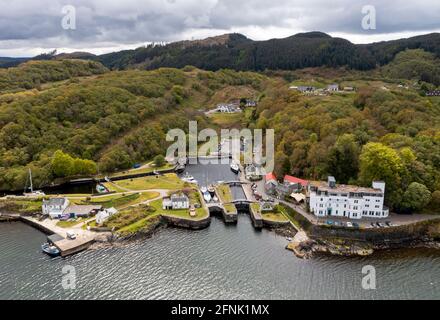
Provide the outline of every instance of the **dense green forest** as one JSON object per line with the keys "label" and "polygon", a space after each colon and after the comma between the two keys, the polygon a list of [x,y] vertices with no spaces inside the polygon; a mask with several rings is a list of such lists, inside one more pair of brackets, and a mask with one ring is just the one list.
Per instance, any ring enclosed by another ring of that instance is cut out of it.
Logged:
{"label": "dense green forest", "polygon": [[[394,210],[402,212],[418,210],[425,207],[433,199],[439,199],[440,191],[440,98],[427,98],[420,95],[417,88],[405,88],[397,84],[357,79],[343,84],[355,84],[358,88],[357,93],[347,94],[340,93],[329,96],[304,96],[283,86],[268,89],[258,108],[256,126],[260,128],[274,128],[276,133],[276,172],[278,176],[288,173],[314,180],[324,179],[329,175],[334,175],[339,183],[350,183],[370,186],[373,180],[384,180],[387,184],[387,204]],[[415,195],[407,192],[418,193],[416,198],[426,200],[415,208],[404,201]],[[326,79],[330,82],[336,79]]]}
{"label": "dense green forest", "polygon": [[59,61],[53,60],[43,63],[36,61],[31,61],[24,63],[19,66],[6,69],[0,69],[0,92],[15,91],[20,91],[26,89],[31,89],[35,88],[40,89],[42,84],[50,82],[65,80],[74,77],[95,75],[109,71],[99,63],[93,61],[71,60],[63,60]]}
{"label": "dense green forest", "polygon": [[232,34],[215,37],[202,40],[177,42],[166,45],[152,45],[134,50],[129,50],[93,57],[109,68],[113,69],[140,68],[151,70],[161,67],[168,67],[181,68],[187,65],[192,65],[202,69],[215,71],[226,68],[236,70],[256,71],[271,70],[293,70],[311,67],[339,67],[344,66],[358,70],[371,70],[387,64],[393,60],[397,54],[408,49],[421,49],[431,53],[436,57],[440,57],[440,34],[431,34],[405,39],[362,45],[356,45],[346,40],[339,38],[333,38],[326,34],[318,32],[311,32],[296,35],[288,38],[263,41],[253,41],[240,34]]}
{"label": "dense green forest", "polygon": [[[150,159],[166,150],[165,135],[168,129],[175,128],[187,129],[189,119],[198,119],[201,129],[204,123],[203,113],[199,111],[216,91],[230,85],[248,85],[258,87],[263,77],[257,74],[222,71],[216,73],[195,71],[192,67],[185,70],[161,69],[154,71],[126,71],[106,73],[93,77],[78,78],[74,77],[63,83],[38,90],[11,93],[7,90],[0,97],[0,189],[21,189],[25,183],[27,166],[32,168],[36,186],[49,183],[55,179],[100,172],[110,172],[129,168],[135,163]],[[48,74],[58,74],[58,62],[48,61],[33,62],[29,77],[34,78],[34,70],[48,70]],[[95,63],[76,61],[79,70],[68,74],[89,74],[96,70]],[[89,66],[90,70],[83,70],[84,65]]]}
{"label": "dense green forest", "polygon": [[[36,185],[48,184],[55,179],[109,172],[131,168],[135,163],[151,160],[166,151],[165,133],[171,128],[187,129],[189,120],[198,120],[200,129],[213,125],[212,118],[205,116],[204,111],[218,103],[241,98],[259,99],[259,107],[246,113],[235,123],[254,128],[274,128],[276,133],[276,173],[279,177],[287,173],[309,179],[324,179],[331,174],[341,183],[353,183],[369,186],[372,180],[381,179],[387,183],[386,203],[395,211],[406,212],[429,210],[440,206],[440,97],[424,97],[422,88],[427,85],[426,71],[438,67],[438,61],[433,54],[420,50],[408,50],[398,54],[390,64],[371,71],[354,71],[341,68],[315,68],[291,72],[281,71],[258,73],[227,70],[205,71],[187,66],[181,69],[160,68],[152,71],[133,70],[108,72],[100,63],[77,60],[40,61],[18,67],[20,71],[8,69],[5,73],[18,72],[21,76],[5,82],[0,91],[0,189],[21,189],[25,184],[27,169],[32,168]],[[292,80],[323,86],[333,83],[357,88],[356,92],[306,96],[289,89]],[[36,70],[46,70],[45,84],[31,90],[20,84],[30,79],[40,79]],[[221,118],[215,125],[223,125]]]}

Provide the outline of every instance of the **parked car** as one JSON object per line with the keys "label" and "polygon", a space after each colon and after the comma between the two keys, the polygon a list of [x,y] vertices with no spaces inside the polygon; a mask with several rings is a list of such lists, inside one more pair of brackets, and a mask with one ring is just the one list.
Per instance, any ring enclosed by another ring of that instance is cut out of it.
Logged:
{"label": "parked car", "polygon": [[76,234],[70,231],[69,231],[65,234],[67,235],[67,239],[71,240],[75,240],[76,238]]}
{"label": "parked car", "polygon": [[392,222],[388,221],[386,221],[385,224],[389,227],[393,227],[394,225]]}
{"label": "parked car", "polygon": [[357,229],[361,228],[360,227],[358,223],[353,223],[353,227]]}
{"label": "parked car", "polygon": [[353,223],[349,222],[347,222],[346,225],[348,228],[353,228]]}
{"label": "parked car", "polygon": [[337,221],[334,222],[334,226],[340,227],[338,226],[343,226],[343,224]]}
{"label": "parked car", "polygon": [[384,228],[387,226],[383,223],[379,222],[377,224],[379,228]]}
{"label": "parked car", "polygon": [[334,225],[333,221],[329,220],[325,222],[327,223],[326,224],[330,226]]}
{"label": "parked car", "polygon": [[379,227],[375,224],[377,223],[371,222],[371,224],[370,224],[372,228],[376,228]]}

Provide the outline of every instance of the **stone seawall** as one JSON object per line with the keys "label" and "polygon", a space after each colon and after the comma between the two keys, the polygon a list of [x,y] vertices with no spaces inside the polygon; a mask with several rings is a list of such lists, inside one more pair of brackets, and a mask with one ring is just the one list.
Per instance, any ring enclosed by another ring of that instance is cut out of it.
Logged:
{"label": "stone seawall", "polygon": [[211,222],[211,217],[209,216],[203,219],[199,220],[190,220],[182,218],[163,215],[162,214],[162,219],[169,225],[176,227],[185,228],[193,230],[200,230],[209,227],[209,226]]}
{"label": "stone seawall", "polygon": [[263,217],[263,223],[264,227],[273,228],[280,228],[288,226],[290,226],[290,222],[289,221],[279,222],[281,221],[276,221],[265,219]]}
{"label": "stone seawall", "polygon": [[373,245],[384,245],[405,243],[435,237],[433,231],[440,226],[440,220],[435,221],[426,221],[417,223],[410,225],[401,226],[389,228],[375,229],[362,229],[332,228],[324,226],[313,226],[308,230],[308,234],[311,239],[334,239],[369,243]]}

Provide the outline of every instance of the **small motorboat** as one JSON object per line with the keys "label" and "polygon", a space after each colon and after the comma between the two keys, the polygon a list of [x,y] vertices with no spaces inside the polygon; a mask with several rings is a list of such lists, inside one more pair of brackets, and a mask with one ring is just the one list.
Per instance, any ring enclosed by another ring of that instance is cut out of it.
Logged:
{"label": "small motorboat", "polygon": [[182,179],[182,181],[190,183],[197,184],[198,182],[193,176],[188,174],[187,172],[181,179]]}
{"label": "small motorboat", "polygon": [[218,203],[219,202],[219,198],[216,196],[214,196],[212,200],[214,201],[212,202]]}
{"label": "small motorboat", "polygon": [[207,187],[203,186],[199,188],[201,189],[200,190],[203,194],[207,192],[208,191]]}
{"label": "small motorboat", "polygon": [[52,257],[55,257],[60,255],[60,252],[58,248],[53,245],[52,245],[48,243],[44,243],[41,247],[43,252],[47,254]]}
{"label": "small motorboat", "polygon": [[101,184],[97,184],[96,189],[97,192],[100,193],[106,193],[108,191],[106,187],[105,186]]}
{"label": "small motorboat", "polygon": [[251,187],[253,191],[254,190],[257,190],[258,187],[256,183],[253,183]]}
{"label": "small motorboat", "polygon": [[286,240],[290,242],[292,242],[293,239],[290,237],[286,237]]}
{"label": "small motorboat", "polygon": [[28,193],[27,193],[22,194],[26,197],[41,197],[46,195],[43,191],[38,190]]}
{"label": "small motorboat", "polygon": [[234,163],[233,162],[230,166],[230,167],[233,173],[234,172],[236,174],[238,174],[240,172],[240,168],[238,164]]}
{"label": "small motorboat", "polygon": [[212,198],[210,193],[206,191],[207,192],[203,193],[203,196],[205,200],[207,203],[211,202]]}

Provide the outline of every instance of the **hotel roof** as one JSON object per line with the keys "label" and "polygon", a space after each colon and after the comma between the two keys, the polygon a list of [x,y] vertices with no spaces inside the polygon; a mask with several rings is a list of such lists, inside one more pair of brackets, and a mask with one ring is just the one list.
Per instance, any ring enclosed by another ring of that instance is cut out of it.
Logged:
{"label": "hotel roof", "polygon": [[336,188],[332,188],[328,186],[328,182],[324,181],[312,181],[309,186],[316,187],[321,191],[335,192],[342,193],[378,193],[382,194],[382,190],[369,187],[363,187],[351,185],[337,185]]}

